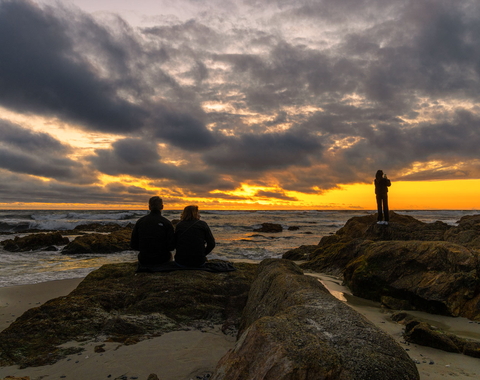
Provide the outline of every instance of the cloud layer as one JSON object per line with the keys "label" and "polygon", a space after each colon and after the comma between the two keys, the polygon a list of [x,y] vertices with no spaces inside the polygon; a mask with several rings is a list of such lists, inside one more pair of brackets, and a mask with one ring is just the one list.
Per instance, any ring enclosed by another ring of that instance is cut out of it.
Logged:
{"label": "cloud layer", "polygon": [[[0,0],[0,173],[9,180],[0,187],[0,193],[7,202],[19,201],[134,204],[143,203],[154,187],[163,189],[168,200],[187,196],[228,199],[230,192],[244,184],[262,187],[253,198],[296,201],[286,190],[314,194],[345,184],[371,181],[376,169],[381,168],[397,180],[465,179],[480,178],[479,146],[480,142],[480,4],[475,0],[456,2],[445,0],[389,1],[371,0],[281,0],[232,2],[179,0],[174,9],[165,2],[165,14],[149,15],[149,26],[132,25],[115,13],[90,14],[74,6],[21,0]],[[85,147],[66,140],[57,131],[62,128],[79,133],[105,136],[106,145]],[[40,117],[57,124],[52,130],[37,130],[34,120]],[[22,115],[20,123],[11,116]]]}

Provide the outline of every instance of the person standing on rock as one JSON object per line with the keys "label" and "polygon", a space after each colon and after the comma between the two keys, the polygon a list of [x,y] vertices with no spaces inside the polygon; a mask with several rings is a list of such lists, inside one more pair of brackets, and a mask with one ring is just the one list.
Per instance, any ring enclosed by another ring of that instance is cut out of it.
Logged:
{"label": "person standing on rock", "polygon": [[384,174],[382,170],[377,170],[374,182],[378,214],[377,215],[377,224],[381,224],[388,225],[389,221],[388,195],[388,189],[391,185],[391,181],[388,179],[386,174]]}
{"label": "person standing on rock", "polygon": [[209,227],[206,222],[200,220],[200,216],[198,206],[192,205],[184,208],[180,218],[180,222],[175,226],[175,244],[176,248],[175,259],[175,263],[181,267],[200,267],[204,265],[207,260],[206,257],[215,247],[215,239]]}
{"label": "person standing on rock", "polygon": [[138,258],[139,266],[146,267],[153,267],[161,265],[172,260],[172,256],[171,251],[175,250],[174,229],[172,223],[160,214],[163,207],[163,202],[160,197],[156,196],[149,199],[149,207],[150,213],[144,216],[137,221],[132,232],[130,245],[133,250],[139,250]]}

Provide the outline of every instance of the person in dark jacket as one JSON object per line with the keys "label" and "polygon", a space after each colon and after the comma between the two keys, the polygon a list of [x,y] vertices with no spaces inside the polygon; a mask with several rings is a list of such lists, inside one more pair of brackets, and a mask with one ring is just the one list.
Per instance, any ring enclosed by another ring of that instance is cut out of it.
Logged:
{"label": "person in dark jacket", "polygon": [[375,190],[377,205],[378,214],[377,215],[377,224],[383,224],[388,225],[389,219],[388,196],[388,189],[391,185],[391,182],[383,172],[382,170],[377,170],[374,182],[375,186]]}
{"label": "person in dark jacket", "polygon": [[145,267],[152,267],[161,265],[172,260],[171,251],[175,249],[174,230],[172,223],[160,214],[163,207],[163,202],[160,197],[156,196],[149,199],[149,205],[150,213],[144,216],[137,221],[132,232],[130,245],[133,250],[139,250],[138,257],[139,265]]}
{"label": "person in dark jacket", "polygon": [[200,267],[204,265],[206,261],[206,256],[215,248],[215,240],[211,231],[206,222],[200,220],[200,216],[198,206],[192,205],[184,208],[178,223],[175,228],[175,243],[176,247],[175,260],[178,266],[196,267]]}

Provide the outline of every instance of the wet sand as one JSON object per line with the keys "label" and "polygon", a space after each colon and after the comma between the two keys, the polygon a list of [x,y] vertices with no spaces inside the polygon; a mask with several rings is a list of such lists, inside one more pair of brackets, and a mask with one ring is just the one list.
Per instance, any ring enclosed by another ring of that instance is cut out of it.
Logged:
{"label": "wet sand", "polygon": [[[151,373],[157,374],[160,380],[188,380],[213,371],[217,362],[235,344],[235,338],[222,334],[218,327],[204,332],[194,330],[173,332],[129,346],[120,345],[116,343],[92,342],[84,343],[72,342],[66,345],[81,345],[86,350],[80,354],[71,355],[53,365],[20,369],[15,366],[0,368],[0,379],[10,376],[29,376],[31,380],[50,379],[69,379],[73,380],[96,379],[136,378],[146,380]],[[480,359],[445,352],[431,348],[406,343],[402,336],[403,326],[390,320],[391,311],[380,308],[379,304],[352,296],[347,289],[341,285],[341,280],[330,276],[315,274],[311,274],[318,278],[335,296],[348,304],[394,338],[408,353],[416,363],[422,380],[437,380],[448,379],[465,380],[480,379]],[[5,288],[0,288],[0,330],[4,329],[26,310],[39,305],[50,299],[66,295],[77,286],[81,279],[74,279]],[[452,318],[417,312],[408,312],[425,319],[448,331],[467,338],[480,340],[480,324],[472,322],[464,318]],[[94,347],[105,343],[104,352],[95,354]]]}

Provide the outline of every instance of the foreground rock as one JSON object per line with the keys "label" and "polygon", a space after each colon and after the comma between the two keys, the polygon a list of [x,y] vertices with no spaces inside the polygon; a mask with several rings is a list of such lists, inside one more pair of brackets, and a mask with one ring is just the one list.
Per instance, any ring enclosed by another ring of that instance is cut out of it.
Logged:
{"label": "foreground rock", "polygon": [[240,335],[235,348],[227,353],[219,362],[212,378],[214,380],[258,380],[262,379],[269,380],[337,379],[348,380],[420,379],[415,365],[402,348],[391,338],[349,307],[336,299],[314,278],[307,276],[293,263],[288,260],[263,260],[259,267],[258,272],[249,294],[248,301],[242,316]]}
{"label": "foreground rock", "polygon": [[8,251],[13,252],[23,252],[27,251],[45,249],[43,248],[59,245],[65,245],[69,243],[69,239],[67,237],[63,237],[59,232],[52,232],[50,233],[38,233],[29,235],[22,237],[18,237],[18,236],[13,239],[9,239],[2,242],[3,248]]}
{"label": "foreground rock", "polygon": [[213,273],[202,271],[178,271],[163,273],[135,273],[137,263],[107,264],[88,275],[69,296],[51,300],[41,306],[28,310],[11,325],[0,333],[0,366],[17,365],[24,367],[51,364],[68,354],[77,353],[78,349],[64,349],[59,345],[71,341],[83,341],[94,340],[100,342],[108,340],[129,344],[170,331],[194,328],[200,328],[214,324],[222,324],[225,332],[234,332],[238,326],[240,318],[254,274],[256,265],[243,263],[236,264],[237,271],[225,273]]}
{"label": "foreground rock", "polygon": [[130,241],[132,230],[130,226],[125,228],[119,229],[107,234],[95,233],[82,235],[77,237],[65,247],[62,251],[63,254],[74,254],[97,253],[112,253],[130,250]]}
{"label": "foreground rock", "polygon": [[342,276],[354,295],[380,302],[392,309],[411,309],[452,316],[461,316],[474,320],[480,320],[480,256],[478,251],[472,248],[476,240],[471,233],[472,229],[476,224],[469,218],[470,224],[465,223],[462,231],[468,231],[468,242],[466,246],[443,240],[445,236],[451,241],[455,235],[457,240],[462,233],[452,233],[451,227],[445,228],[444,223],[438,222],[429,224],[420,222],[410,217],[392,213],[392,221],[389,226],[377,225],[374,215],[352,218],[334,235],[322,238],[317,249],[310,256],[310,260],[301,267]]}

